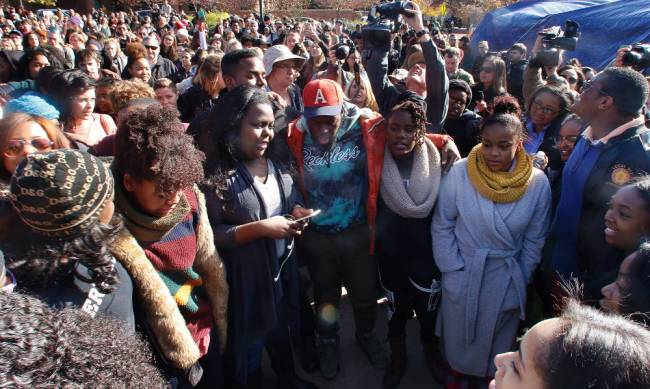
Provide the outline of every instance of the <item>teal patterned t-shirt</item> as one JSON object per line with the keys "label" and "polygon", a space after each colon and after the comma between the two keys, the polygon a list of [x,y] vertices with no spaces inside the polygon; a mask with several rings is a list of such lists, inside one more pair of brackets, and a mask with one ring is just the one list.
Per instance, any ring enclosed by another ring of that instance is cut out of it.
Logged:
{"label": "teal patterned t-shirt", "polygon": [[337,134],[335,142],[328,150],[314,143],[308,129],[305,133],[303,149],[304,163],[304,181],[310,208],[323,210],[321,214],[311,220],[311,227],[320,232],[335,233],[346,229],[356,224],[365,223],[366,218],[365,209],[365,201],[367,194],[367,157],[357,113],[343,120]]}

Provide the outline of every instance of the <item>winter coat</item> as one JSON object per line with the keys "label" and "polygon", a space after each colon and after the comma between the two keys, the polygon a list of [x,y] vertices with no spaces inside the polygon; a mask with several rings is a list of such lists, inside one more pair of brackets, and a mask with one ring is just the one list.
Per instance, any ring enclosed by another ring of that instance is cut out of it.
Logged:
{"label": "winter coat", "polygon": [[181,95],[178,101],[178,106],[180,114],[180,120],[184,123],[189,123],[200,114],[205,112],[209,112],[216,103],[218,99],[211,96],[198,85],[194,85]]}
{"label": "winter coat", "polygon": [[[143,311],[147,326],[153,337],[153,342],[168,364],[173,368],[185,370],[193,366],[200,358],[199,349],[186,325],[185,321],[177,303],[157,271],[147,257],[142,247],[128,229],[124,228],[113,244],[111,250],[119,262],[127,269],[134,286],[134,294],[138,300]],[[214,322],[218,330],[220,344],[223,348],[227,341],[227,313],[228,287],[226,282],[225,269],[214,245],[212,230],[210,226],[203,194],[196,187],[194,191],[198,199],[200,223],[197,233],[197,250],[193,267],[202,278],[206,296],[210,303]]]}
{"label": "winter coat", "polygon": [[480,142],[479,137],[480,130],[482,123],[482,117],[474,112],[466,109],[459,117],[455,119],[447,118],[444,123],[443,128],[445,133],[452,137],[458,148],[462,159],[463,158],[467,157],[472,148]]}
{"label": "winter coat", "polygon": [[442,273],[442,296],[436,331],[442,338],[446,357],[452,368],[463,373],[482,377],[493,376],[495,372],[494,355],[511,350],[514,342],[520,320],[525,318],[526,289],[534,271],[541,259],[541,253],[550,219],[551,193],[547,178],[542,171],[535,168],[526,192],[520,199],[511,203],[495,203],[479,194],[470,181],[467,171],[467,160],[463,159],[455,164],[443,179],[431,228],[435,261]]}

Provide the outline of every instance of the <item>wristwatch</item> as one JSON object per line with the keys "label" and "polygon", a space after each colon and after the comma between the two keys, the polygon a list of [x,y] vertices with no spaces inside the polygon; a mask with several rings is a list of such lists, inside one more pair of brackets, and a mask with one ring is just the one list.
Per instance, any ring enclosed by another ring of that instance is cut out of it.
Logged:
{"label": "wristwatch", "polygon": [[422,29],[424,30],[417,31],[415,34],[417,38],[419,38],[426,34],[429,34],[429,31],[426,29]]}

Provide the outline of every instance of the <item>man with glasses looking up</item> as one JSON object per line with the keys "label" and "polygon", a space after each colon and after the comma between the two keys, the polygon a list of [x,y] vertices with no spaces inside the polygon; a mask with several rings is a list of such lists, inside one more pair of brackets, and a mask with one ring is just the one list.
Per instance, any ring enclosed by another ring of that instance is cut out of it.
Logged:
{"label": "man with glasses looking up", "polygon": [[151,73],[154,80],[162,78],[167,78],[176,82],[178,82],[177,77],[178,71],[174,63],[160,55],[160,45],[157,38],[153,35],[150,35],[144,38],[143,43],[147,51],[148,60],[151,65]]}
{"label": "man with glasses looking up", "polygon": [[648,96],[648,83],[641,74],[631,69],[608,68],[584,85],[581,95],[571,109],[589,125],[579,138],[563,170],[561,192],[550,239],[547,244],[545,263],[551,264],[550,269],[565,277],[577,277],[584,285],[584,301],[597,302],[601,295],[601,288],[616,279],[619,266],[626,254],[606,244],[605,236],[614,233],[615,226],[606,226],[604,219],[610,199],[617,189],[644,172],[650,172],[650,131],[645,126],[641,111]]}

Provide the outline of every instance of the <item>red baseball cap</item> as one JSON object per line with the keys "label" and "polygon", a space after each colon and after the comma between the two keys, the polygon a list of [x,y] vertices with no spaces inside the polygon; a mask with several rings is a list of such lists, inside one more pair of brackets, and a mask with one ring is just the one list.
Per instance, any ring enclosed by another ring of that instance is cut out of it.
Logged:
{"label": "red baseball cap", "polygon": [[327,79],[311,80],[305,87],[303,91],[304,114],[307,119],[317,116],[335,116],[340,114],[342,110],[344,98],[344,94],[340,85],[335,81]]}

